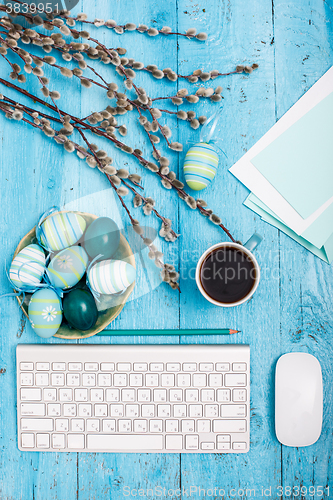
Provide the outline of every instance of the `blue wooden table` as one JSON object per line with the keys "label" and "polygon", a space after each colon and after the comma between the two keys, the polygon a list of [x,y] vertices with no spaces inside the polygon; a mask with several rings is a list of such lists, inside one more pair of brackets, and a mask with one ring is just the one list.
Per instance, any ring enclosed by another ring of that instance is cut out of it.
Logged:
{"label": "blue wooden table", "polygon": [[[263,235],[264,241],[256,253],[263,273],[258,291],[250,302],[237,308],[225,309],[210,305],[198,292],[193,276],[197,259],[207,247],[225,238],[221,230],[187,207],[175,193],[163,189],[155,177],[146,172],[130,157],[112,149],[115,164],[143,174],[144,191],[156,199],[159,210],[172,220],[181,236],[176,243],[161,243],[168,262],[174,263],[181,273],[181,295],[163,283],[147,293],[144,271],[139,269],[137,291],[110,329],[153,328],[237,328],[243,332],[232,338],[214,336],[136,337],[93,337],[81,343],[248,343],[251,347],[251,445],[249,454],[232,455],[224,454],[203,455],[22,453],[17,449],[15,348],[18,343],[40,343],[13,298],[0,300],[1,321],[0,384],[1,403],[0,436],[1,441],[0,500],[92,500],[116,499],[144,495],[140,489],[160,487],[150,498],[178,498],[180,489],[183,498],[202,498],[201,487],[210,498],[290,498],[305,499],[331,498],[333,494],[333,442],[332,307],[333,285],[332,268],[242,206],[247,190],[226,170],[237,160],[316,82],[333,63],[332,32],[333,4],[331,0],[150,0],[100,0],[96,2],[81,0],[73,12],[88,12],[90,17],[114,18],[120,23],[131,21],[159,28],[168,25],[181,32],[193,26],[210,34],[207,43],[192,42],[182,37],[150,37],[133,32],[120,37],[113,32],[99,29],[98,37],[109,46],[125,46],[129,55],[144,63],[177,69],[180,74],[189,74],[196,68],[232,71],[237,63],[258,63],[261,67],[251,75],[231,75],[212,82],[223,86],[224,110],[219,127],[218,144],[226,154],[213,185],[202,194],[237,239],[244,241],[256,230]],[[34,225],[39,215],[52,205],[112,216],[126,227],[128,223],[103,175],[23,123],[15,123],[0,116],[1,149],[0,164],[1,212],[0,223],[0,293],[10,292],[5,273],[5,261],[9,262],[19,241]],[[321,361],[324,380],[324,418],[322,435],[317,443],[307,448],[288,448],[280,445],[274,433],[274,369],[278,356],[291,351],[311,352]],[[78,82],[64,80],[51,71],[55,88],[62,92],[61,107],[81,117],[109,105],[102,91],[81,89]],[[140,79],[151,96],[170,95],[178,88],[191,86],[181,83],[161,82],[140,74]],[[198,139],[199,133],[182,122],[177,126],[175,117],[166,120],[186,149]],[[140,148],[149,158],[150,146],[132,118],[126,142]],[[184,153],[171,153],[173,169],[181,169]],[[152,216],[146,220],[139,208],[134,213],[141,223],[159,227]],[[210,114],[217,108],[210,102],[199,104],[200,114]],[[1,76],[7,76],[8,69],[1,60]],[[27,87],[37,94],[39,86],[33,82]],[[18,99],[17,93],[6,90],[6,95]],[[60,339],[52,338],[46,343],[59,343]],[[130,123],[125,116],[121,123]]]}

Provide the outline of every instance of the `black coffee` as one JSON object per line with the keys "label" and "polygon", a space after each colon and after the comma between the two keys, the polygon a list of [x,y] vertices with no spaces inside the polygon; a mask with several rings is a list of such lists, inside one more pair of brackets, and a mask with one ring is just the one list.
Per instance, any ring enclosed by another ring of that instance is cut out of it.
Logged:
{"label": "black coffee", "polygon": [[256,269],[252,261],[248,255],[240,250],[232,247],[222,247],[214,250],[208,255],[201,265],[200,274],[200,280],[204,290],[211,298],[219,302],[228,304],[240,301],[250,293],[255,284],[257,273]]}

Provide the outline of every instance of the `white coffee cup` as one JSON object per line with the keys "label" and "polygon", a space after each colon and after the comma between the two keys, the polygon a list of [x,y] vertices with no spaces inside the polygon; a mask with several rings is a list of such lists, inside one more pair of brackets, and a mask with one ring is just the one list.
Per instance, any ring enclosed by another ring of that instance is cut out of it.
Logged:
{"label": "white coffee cup", "polygon": [[[252,252],[260,243],[262,241],[262,237],[258,233],[254,233],[250,239],[243,245],[232,242],[224,242],[218,243],[212,246],[205,251],[200,258],[197,264],[196,271],[196,282],[200,292],[211,303],[220,307],[234,307],[243,304],[251,298],[255,292],[259,284],[260,278],[260,267],[255,257]],[[235,302],[229,302],[231,303],[217,301],[208,294],[203,287],[200,277],[201,273],[201,268],[207,257],[210,254],[215,250],[224,248],[232,248],[240,250],[253,264],[255,272],[254,283],[250,291],[241,299]]]}

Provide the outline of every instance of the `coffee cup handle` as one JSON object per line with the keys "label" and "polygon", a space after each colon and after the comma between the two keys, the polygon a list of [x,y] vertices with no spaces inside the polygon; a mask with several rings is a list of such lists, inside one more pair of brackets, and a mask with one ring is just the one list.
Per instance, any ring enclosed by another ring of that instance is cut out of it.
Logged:
{"label": "coffee cup handle", "polygon": [[255,250],[256,247],[260,244],[263,239],[263,238],[260,234],[256,233],[254,233],[250,238],[243,246],[248,250],[251,252]]}

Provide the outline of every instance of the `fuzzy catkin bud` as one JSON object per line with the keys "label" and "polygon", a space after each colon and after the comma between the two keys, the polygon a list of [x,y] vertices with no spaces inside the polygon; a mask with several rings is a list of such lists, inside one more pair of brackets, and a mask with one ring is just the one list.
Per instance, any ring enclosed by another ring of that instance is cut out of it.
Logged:
{"label": "fuzzy catkin bud", "polygon": [[172,142],[169,147],[171,147],[169,148],[175,151],[179,151],[179,152],[183,150],[183,145],[178,142]]}
{"label": "fuzzy catkin bud", "polygon": [[187,98],[186,99],[189,103],[194,104],[198,102],[199,101],[199,97],[196,95],[189,95],[185,97]]}
{"label": "fuzzy catkin bud", "polygon": [[62,68],[60,70],[62,75],[66,77],[71,78],[73,76],[73,72],[68,68],[64,67],[60,67]]}
{"label": "fuzzy catkin bud", "polygon": [[206,33],[202,32],[200,34],[199,32],[196,36],[196,38],[200,41],[204,41],[208,39],[206,38],[208,38]]}

